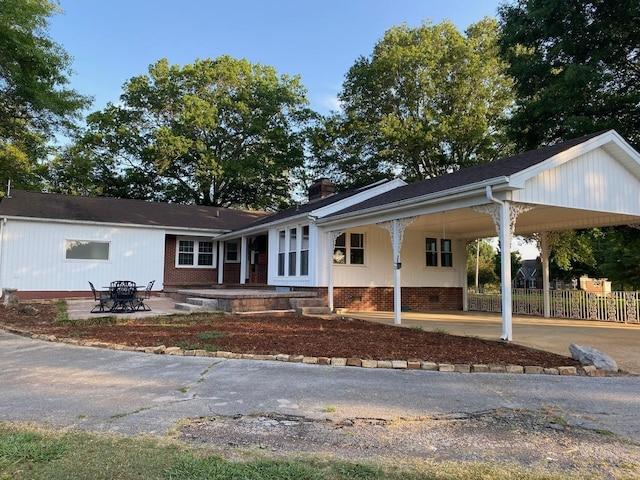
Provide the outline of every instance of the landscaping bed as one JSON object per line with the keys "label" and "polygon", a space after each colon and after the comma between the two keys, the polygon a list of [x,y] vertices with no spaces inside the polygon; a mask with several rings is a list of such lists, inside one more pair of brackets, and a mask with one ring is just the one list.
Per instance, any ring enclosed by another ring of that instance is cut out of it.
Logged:
{"label": "landscaping bed", "polygon": [[244,315],[201,313],[128,320],[115,317],[93,317],[87,320],[71,321],[60,315],[55,303],[33,304],[39,312],[35,314],[25,314],[16,309],[0,307],[0,325],[34,335],[52,335],[60,339],[67,338],[138,347],[151,347],[161,345],[189,350],[223,351],[246,354],[265,355],[287,354],[314,357],[336,357],[383,360],[405,360],[416,359],[434,363],[539,366],[547,368],[562,366],[580,367],[580,363],[569,357],[525,347],[511,343],[451,335],[443,331],[424,331],[420,329],[391,326],[355,319],[307,317],[293,314],[279,315]]}

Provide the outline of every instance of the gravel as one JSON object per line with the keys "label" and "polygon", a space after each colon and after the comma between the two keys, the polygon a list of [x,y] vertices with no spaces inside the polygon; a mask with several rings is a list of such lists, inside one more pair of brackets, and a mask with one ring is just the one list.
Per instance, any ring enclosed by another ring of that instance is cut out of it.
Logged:
{"label": "gravel", "polygon": [[334,458],[355,461],[372,461],[379,464],[394,465],[427,461],[433,463],[447,462],[518,466],[532,472],[549,474],[594,475],[598,478],[640,478],[640,463],[639,444],[618,438],[609,432],[589,430],[568,424],[558,411],[520,411],[500,409],[473,414],[456,414],[388,420],[373,418],[335,418],[329,411],[325,420],[270,413],[251,415],[219,416],[194,419],[180,428],[180,437],[184,440],[213,447],[223,452],[228,458],[241,459],[245,452],[258,449],[263,455],[276,458],[290,458],[298,454],[327,456]]}

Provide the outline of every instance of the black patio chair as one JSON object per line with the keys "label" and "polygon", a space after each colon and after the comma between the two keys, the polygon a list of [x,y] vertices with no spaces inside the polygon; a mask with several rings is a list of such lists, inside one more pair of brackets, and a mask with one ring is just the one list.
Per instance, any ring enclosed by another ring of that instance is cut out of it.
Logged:
{"label": "black patio chair", "polygon": [[136,300],[136,310],[150,311],[152,309],[144,303],[144,299],[149,299],[151,296],[151,291],[155,281],[154,279],[147,284],[147,286],[141,295],[139,295]]}
{"label": "black patio chair", "polygon": [[92,291],[94,297],[94,301],[99,303],[92,308],[91,313],[100,313],[110,310],[109,301],[110,303],[111,297],[110,292],[102,291],[98,292],[91,281],[88,281],[89,284]]}

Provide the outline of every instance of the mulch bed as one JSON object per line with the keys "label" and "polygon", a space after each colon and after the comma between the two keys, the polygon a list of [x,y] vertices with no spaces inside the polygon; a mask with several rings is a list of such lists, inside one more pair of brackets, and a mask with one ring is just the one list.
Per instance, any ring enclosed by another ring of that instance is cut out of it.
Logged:
{"label": "mulch bed", "polygon": [[95,317],[86,321],[76,321],[72,324],[56,324],[57,308],[51,303],[33,304],[40,311],[35,315],[28,315],[16,310],[0,306],[0,324],[34,334],[54,335],[58,338],[71,338],[104,342],[130,346],[176,346],[186,349],[216,350],[261,355],[287,354],[320,357],[335,357],[386,360],[401,360],[418,359],[437,363],[539,366],[547,368],[562,366],[580,366],[580,363],[568,357],[500,341],[493,341],[381,324],[355,319],[307,317],[293,314],[240,316],[225,314],[197,314],[139,319],[99,325],[91,324]]}

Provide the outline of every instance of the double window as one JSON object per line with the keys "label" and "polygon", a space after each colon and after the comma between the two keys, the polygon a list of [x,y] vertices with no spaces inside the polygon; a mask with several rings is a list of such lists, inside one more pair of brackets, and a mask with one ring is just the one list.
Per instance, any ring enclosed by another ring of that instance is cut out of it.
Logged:
{"label": "double window", "polygon": [[209,240],[178,239],[177,252],[177,258],[176,265],[179,267],[195,267],[212,268],[214,265],[214,242]]}
{"label": "double window", "polygon": [[353,265],[364,265],[365,261],[365,257],[364,234],[358,233],[352,233],[346,234],[344,233],[336,238],[333,256],[333,260],[334,264]]}
{"label": "double window", "polygon": [[452,241],[449,239],[438,239],[430,237],[426,237],[426,266],[431,267],[452,267],[453,265]]}
{"label": "double window", "polygon": [[278,276],[305,276],[309,274],[309,225],[304,226],[300,226],[278,231]]}

